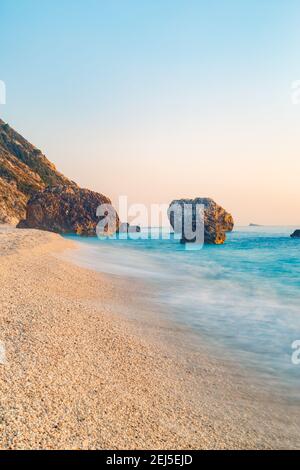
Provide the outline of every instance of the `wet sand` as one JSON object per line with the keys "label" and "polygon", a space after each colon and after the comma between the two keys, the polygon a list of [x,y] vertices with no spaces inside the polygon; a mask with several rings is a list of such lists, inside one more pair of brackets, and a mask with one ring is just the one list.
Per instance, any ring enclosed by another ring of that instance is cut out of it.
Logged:
{"label": "wet sand", "polygon": [[157,311],[157,323],[145,321],[148,305],[143,312],[143,321],[136,321],[136,316],[122,315],[122,309],[144,309],[135,298],[136,285],[75,266],[60,255],[66,250],[76,248],[73,244],[57,235],[39,231],[2,228],[0,232],[0,340],[5,347],[6,362],[0,366],[0,449],[179,449],[300,448],[300,421],[296,405],[281,404],[266,392],[261,392],[229,364],[203,349],[184,349],[184,331],[160,319]]}

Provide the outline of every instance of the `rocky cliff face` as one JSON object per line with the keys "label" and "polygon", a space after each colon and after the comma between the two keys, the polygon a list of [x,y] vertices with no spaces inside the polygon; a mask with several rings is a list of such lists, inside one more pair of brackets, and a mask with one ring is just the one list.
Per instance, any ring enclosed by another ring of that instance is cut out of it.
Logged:
{"label": "rocky cliff face", "polygon": [[[59,233],[75,233],[79,235],[86,235],[91,236],[96,235],[96,227],[100,219],[97,215],[97,208],[103,204],[111,204],[111,201],[103,195],[86,189],[82,189],[76,186],[57,186],[46,188],[44,191],[38,192],[31,197],[27,205],[26,218],[18,224],[18,228],[36,228],[42,230],[48,230]],[[118,216],[114,222],[112,214],[102,232],[111,233],[115,232],[119,224]]]}
{"label": "rocky cliff face", "polygon": [[[193,199],[183,199],[175,200],[170,204],[168,214],[170,222],[175,231],[179,230],[181,237],[181,241],[184,243],[194,242],[195,238],[187,236],[188,232],[195,232],[197,223],[204,223],[204,242],[210,244],[222,244],[226,239],[226,232],[232,231],[234,226],[233,217],[229,213],[210,198],[197,198]],[[204,214],[202,214],[199,207],[204,206]]]}
{"label": "rocky cliff face", "polygon": [[99,220],[96,215],[97,207],[101,204],[111,202],[104,195],[83,189],[56,170],[55,166],[35,147],[0,119],[0,223],[16,224],[20,222],[18,227],[35,228],[61,233],[72,232],[91,235],[96,235],[96,226]]}
{"label": "rocky cliff face", "polygon": [[64,184],[71,185],[75,184],[70,181],[57,171],[54,165],[35,147],[27,141],[7,124],[0,119],[0,223],[8,223],[15,224],[26,216],[26,205],[30,196],[50,185]]}
{"label": "rocky cliff face", "polygon": [[25,211],[26,205],[28,198],[25,194],[18,190],[17,186],[15,182],[9,182],[4,179],[0,177],[0,223],[16,225],[22,217],[25,217]]}
{"label": "rocky cliff face", "polygon": [[35,174],[35,178],[45,186],[51,186],[67,184],[75,184],[56,170],[55,166],[42,154],[42,152],[31,144],[7,124],[5,124],[0,118],[0,149],[5,151],[16,158],[20,162],[24,164],[26,168]]}

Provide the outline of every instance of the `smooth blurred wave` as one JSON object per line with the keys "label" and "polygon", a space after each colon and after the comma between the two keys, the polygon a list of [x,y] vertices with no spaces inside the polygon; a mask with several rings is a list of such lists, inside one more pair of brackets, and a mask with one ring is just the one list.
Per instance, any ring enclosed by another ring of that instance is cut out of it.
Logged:
{"label": "smooth blurred wave", "polygon": [[[74,261],[81,265],[103,272],[139,279],[149,280],[155,284],[153,301],[164,307],[173,320],[189,327],[200,336],[225,347],[247,365],[261,372],[268,379],[277,380],[290,387],[294,394],[300,396],[300,366],[293,365],[291,359],[293,341],[300,339],[300,241],[289,237],[295,227],[240,227],[228,235],[227,242],[221,246],[208,245],[198,251],[188,251],[176,239],[101,240],[94,238],[70,237],[81,243],[81,248],[72,255]],[[156,229],[156,236],[161,235],[163,229]]]}

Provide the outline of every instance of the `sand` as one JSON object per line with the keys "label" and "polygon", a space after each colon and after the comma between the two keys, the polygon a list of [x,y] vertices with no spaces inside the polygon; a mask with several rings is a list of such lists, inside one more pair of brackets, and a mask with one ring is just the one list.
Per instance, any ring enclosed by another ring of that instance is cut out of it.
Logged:
{"label": "sand", "polygon": [[178,449],[299,448],[299,416],[296,406],[280,403],[265,392],[260,392],[229,366],[207,352],[191,348],[185,355],[181,340],[185,332],[165,322],[149,323],[138,322],[126,315],[122,315],[122,309],[135,308],[135,286],[76,266],[62,258],[64,250],[76,248],[72,243],[57,235],[39,231],[2,228],[0,232],[0,340],[5,347],[6,362],[0,365],[0,449]]}

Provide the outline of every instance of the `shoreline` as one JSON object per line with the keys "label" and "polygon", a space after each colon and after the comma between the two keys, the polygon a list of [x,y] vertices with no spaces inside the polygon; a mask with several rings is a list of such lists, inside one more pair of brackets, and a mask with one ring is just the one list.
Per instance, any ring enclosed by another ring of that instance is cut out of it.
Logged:
{"label": "shoreline", "polygon": [[[155,337],[162,331],[166,332],[162,339],[163,343],[172,342],[175,348],[180,343],[184,353],[192,344],[196,355],[200,353],[210,357],[221,358],[218,368],[226,362],[226,373],[231,368],[237,370],[242,380],[251,388],[255,387],[266,395],[271,393],[272,401],[277,400],[279,404],[291,404],[296,406],[300,404],[297,381],[291,381],[290,377],[274,373],[271,369],[255,361],[240,349],[225,343],[215,330],[211,334],[204,330],[204,331],[185,320],[183,316],[174,314],[173,305],[169,301],[170,294],[166,285],[160,282],[160,277],[145,276],[133,267],[132,260],[127,269],[126,259],[122,261],[120,270],[114,266],[118,257],[114,254],[111,258],[112,262],[110,265],[110,258],[98,256],[90,251],[80,239],[66,237],[66,240],[73,240],[76,244],[76,250],[71,249],[64,252],[62,258],[67,261],[92,272],[97,272],[111,280],[118,290],[127,290],[126,296],[132,284],[134,287],[131,292],[132,306],[124,311],[124,303],[113,306],[118,308],[122,317],[126,316],[133,319],[135,323],[139,323],[142,335],[147,334],[147,330],[151,331],[153,326],[161,326],[155,330]],[[138,264],[148,260],[138,259],[138,249],[134,262]],[[110,250],[114,253],[115,247],[106,246],[106,252]],[[176,331],[176,341],[171,339]],[[154,335],[150,335],[149,340],[151,341]],[[104,255],[102,246],[100,254]],[[119,257],[123,255],[120,250]]]}
{"label": "shoreline", "polygon": [[[1,288],[0,339],[5,345],[8,363],[0,366],[0,424],[2,449],[176,449],[300,448],[298,418],[293,407],[281,410],[277,403],[274,410],[266,398],[261,404],[255,398],[257,391],[245,389],[242,377],[234,383],[229,383],[233,375],[226,375],[226,367],[216,358],[206,356],[204,349],[199,352],[193,349],[186,354],[179,346],[182,329],[160,318],[157,324],[136,320],[120,313],[125,304],[131,309],[144,307],[136,302],[136,289],[124,279],[118,281],[109,276],[79,267],[57,255],[76,245],[55,234],[33,230],[0,229]],[[176,337],[174,343],[168,341],[172,327],[172,338]],[[145,320],[149,305],[145,306]]]}

